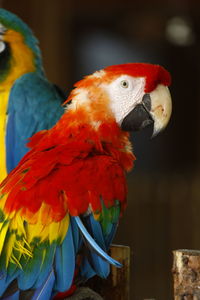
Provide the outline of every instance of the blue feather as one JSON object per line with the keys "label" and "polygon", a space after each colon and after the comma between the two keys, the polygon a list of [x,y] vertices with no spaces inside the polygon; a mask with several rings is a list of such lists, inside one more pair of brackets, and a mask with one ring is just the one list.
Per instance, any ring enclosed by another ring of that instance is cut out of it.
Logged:
{"label": "blue feather", "polygon": [[8,107],[8,120],[6,130],[6,159],[7,171],[9,172],[13,169],[28,150],[26,145],[30,137],[35,133],[41,130],[51,128],[59,119],[65,110],[61,105],[64,99],[64,97],[52,83],[48,82],[46,78],[41,76],[36,73],[27,73],[16,80],[10,92]]}
{"label": "blue feather", "polygon": [[122,267],[122,265],[111,257],[104,251],[103,251],[91,236],[88,232],[84,225],[83,224],[80,218],[81,217],[76,216],[75,218],[74,216],[75,221],[76,221],[79,228],[84,238],[87,242],[88,243],[88,247],[94,251],[105,260],[109,263],[117,267]]}
{"label": "blue feather", "polygon": [[96,275],[96,273],[93,269],[87,258],[88,257],[84,257],[80,267],[80,272],[81,278],[84,282],[85,281],[91,278]]}
{"label": "blue feather", "polygon": [[81,246],[83,241],[79,231],[78,226],[74,219],[75,218],[70,218],[70,222],[71,224],[73,237],[74,247],[75,253],[77,254]]}
{"label": "blue feather", "polygon": [[54,259],[56,249],[57,245],[56,242],[54,242],[46,249],[45,256],[44,260],[40,269],[40,272],[38,277],[33,287],[33,288],[37,288],[40,287],[41,284],[51,271]]}
{"label": "blue feather", "polygon": [[106,246],[103,233],[102,230],[101,224],[97,221],[94,219],[93,214],[91,214],[86,217],[84,217],[84,221],[83,221],[86,226],[86,228],[88,228],[92,236],[100,247],[105,251],[107,250],[106,247]]}
{"label": "blue feather", "polygon": [[[99,246],[100,246],[102,250],[107,251],[103,234],[102,229],[102,228],[99,222],[95,220],[92,214],[90,214],[90,215],[84,218],[84,223],[86,227]],[[90,251],[89,251],[88,255],[88,259],[92,267],[96,273],[98,275],[103,278],[107,278],[110,272],[110,264],[99,256],[96,252]]]}
{"label": "blue feather", "polygon": [[68,231],[64,240],[61,246],[57,247],[55,257],[55,261],[56,281],[55,288],[53,289],[60,291],[65,291],[69,289],[70,288],[73,281],[75,269],[75,257],[74,244],[71,224],[69,224]]}
{"label": "blue feather", "polygon": [[16,279],[19,274],[20,274],[21,270],[19,270],[15,272],[14,273],[11,277],[9,274],[5,274],[5,276],[2,276],[0,279],[0,298],[6,290],[7,288],[14,279]]}
{"label": "blue feather", "polygon": [[43,259],[43,252],[44,250],[38,247],[34,249],[33,256],[31,259],[27,260],[26,261],[24,257],[20,262],[22,266],[23,265],[24,266],[18,278],[18,283],[19,289],[24,290],[25,290],[29,289],[33,287],[36,281],[39,276],[40,272],[41,263]]}
{"label": "blue feather", "polygon": [[48,276],[46,280],[41,287],[40,287],[35,291],[34,295],[31,300],[46,300],[51,299],[52,292],[55,281],[55,277],[54,272],[52,269]]}
{"label": "blue feather", "polygon": [[111,224],[110,225],[109,232],[105,237],[105,241],[106,247],[108,250],[112,242],[115,235],[117,229],[118,223],[113,223]]}

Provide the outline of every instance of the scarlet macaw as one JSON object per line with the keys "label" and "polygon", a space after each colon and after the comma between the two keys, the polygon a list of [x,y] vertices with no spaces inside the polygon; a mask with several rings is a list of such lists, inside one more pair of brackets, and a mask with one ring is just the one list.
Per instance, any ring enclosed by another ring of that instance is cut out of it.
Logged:
{"label": "scarlet macaw", "polygon": [[24,157],[19,164],[8,176],[0,186],[0,257],[0,294],[3,298],[9,295],[11,287],[15,286],[13,297],[19,298],[29,292],[31,299],[47,300],[52,298],[55,293],[67,290],[72,286],[76,268],[76,275],[75,279],[86,280],[96,274],[102,277],[108,277],[110,262],[119,268],[120,264],[106,254],[114,236],[120,215],[126,207],[126,200],[127,190],[125,176],[125,172],[132,169],[135,158],[130,144],[128,131],[140,129],[154,122],[154,134],[160,132],[168,123],[171,113],[171,99],[168,87],[170,83],[170,75],[165,69],[157,65],[134,63],[121,65],[111,66],[86,77],[77,83],[66,102],[71,101],[62,117],[52,129],[40,131],[31,138],[28,145],[31,149]]}
{"label": "scarlet macaw", "polygon": [[45,76],[42,64],[41,55],[37,40],[34,36],[31,30],[22,20],[12,13],[0,8],[0,183],[5,177],[7,172],[11,171],[28,150],[26,146],[28,138],[38,131],[44,129],[49,129],[54,125],[63,113],[63,108],[61,105],[65,97],[54,85],[49,82]]}

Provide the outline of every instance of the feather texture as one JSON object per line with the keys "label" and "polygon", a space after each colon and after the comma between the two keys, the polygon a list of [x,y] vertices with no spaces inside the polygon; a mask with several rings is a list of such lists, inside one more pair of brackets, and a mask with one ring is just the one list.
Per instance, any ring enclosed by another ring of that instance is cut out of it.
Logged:
{"label": "feather texture", "polygon": [[44,300],[51,299],[52,292],[55,280],[55,277],[54,272],[52,269],[51,271],[48,275],[46,280],[45,281],[42,285],[41,287],[37,288],[34,294],[34,295],[31,300]]}
{"label": "feather texture", "polygon": [[78,225],[80,230],[88,244],[88,248],[89,247],[101,257],[106,261],[111,264],[115,265],[117,267],[122,267],[122,265],[118,262],[112,258],[105,252],[101,249],[101,248],[94,240],[88,232],[81,221],[79,217],[74,217]]}
{"label": "feather texture", "polygon": [[[109,104],[109,95],[102,90],[99,83],[109,82],[125,73],[133,75],[133,64],[105,69],[102,73],[89,76],[77,84],[77,88],[70,95],[68,100],[73,100],[66,111],[59,120],[52,128],[40,131],[33,136],[28,144],[30,150],[0,185],[0,269],[2,276],[0,283],[1,296],[13,282],[17,282],[21,293],[31,290],[37,299],[49,298],[58,292],[63,292],[70,289],[77,277],[85,280],[97,274],[105,278],[109,273],[110,264],[121,268],[121,264],[109,256],[107,252],[114,236],[118,221],[126,206],[127,187],[124,173],[132,168],[135,158],[132,152],[128,133],[124,132],[117,123]],[[165,84],[169,83],[168,73],[164,69],[147,65],[148,84],[145,88],[149,90],[161,81]],[[23,138],[30,134],[31,116],[22,132]],[[146,66],[135,64],[135,71],[138,76],[142,76]],[[25,93],[24,102],[29,101],[29,91]],[[13,89],[17,96],[17,85],[23,83],[19,81]],[[41,107],[42,116],[46,116],[46,109]],[[15,114],[12,123],[21,115]],[[149,80],[150,70],[154,73]],[[51,113],[55,113],[53,103]],[[26,105],[27,114],[30,108]],[[8,109],[13,110],[14,105]],[[20,107],[22,113],[24,107]]]}
{"label": "feather texture", "polygon": [[8,119],[6,133],[6,145],[7,169],[9,173],[18,163],[28,150],[27,143],[29,138],[36,132],[45,129],[51,128],[58,120],[64,112],[63,108],[61,104],[64,99],[63,95],[57,92],[57,89],[42,76],[32,72],[24,75],[17,79],[10,92],[8,110]]}

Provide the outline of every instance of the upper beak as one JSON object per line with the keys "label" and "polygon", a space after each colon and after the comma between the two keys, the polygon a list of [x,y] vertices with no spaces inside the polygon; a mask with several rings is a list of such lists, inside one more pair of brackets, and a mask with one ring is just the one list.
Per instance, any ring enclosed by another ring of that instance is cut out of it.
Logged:
{"label": "upper beak", "polygon": [[122,129],[127,131],[134,130],[136,131],[142,129],[150,124],[154,123],[153,137],[156,135],[166,127],[169,121],[171,115],[172,109],[172,105],[171,96],[168,87],[160,84],[155,90],[148,94],[144,95],[141,103],[136,105],[136,107],[126,116],[121,125]]}
{"label": "upper beak", "polygon": [[158,85],[156,89],[150,93],[151,102],[151,106],[150,113],[154,122],[154,127],[153,136],[157,135],[160,131],[164,130],[168,123],[170,119],[172,111],[172,105],[171,96],[168,87],[167,87],[163,85]]}

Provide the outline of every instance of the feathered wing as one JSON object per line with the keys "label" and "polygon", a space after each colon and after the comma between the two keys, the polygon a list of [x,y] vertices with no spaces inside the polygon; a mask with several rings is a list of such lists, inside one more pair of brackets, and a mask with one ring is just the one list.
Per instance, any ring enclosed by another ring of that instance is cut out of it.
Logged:
{"label": "feathered wing", "polygon": [[28,150],[26,145],[30,137],[35,133],[41,130],[51,128],[56,123],[63,113],[63,108],[61,104],[65,99],[65,95],[55,86],[48,82],[46,78],[34,72],[35,73],[28,73],[17,79],[10,92],[8,108],[8,119],[6,131],[6,164],[8,173],[15,167]]}
{"label": "feathered wing", "polygon": [[[73,281],[76,264],[80,270],[80,276],[87,279],[96,274],[106,278],[109,272],[109,262],[119,266],[117,262],[107,257],[105,253],[111,243],[126,194],[126,187],[123,167],[112,157],[102,152],[101,155],[94,154],[93,143],[79,140],[56,145],[52,142],[50,148],[48,143],[49,135],[47,130],[34,135],[30,144],[36,148],[27,153],[20,163],[1,184],[0,209],[0,269],[1,273],[0,282],[1,297],[11,283],[17,279],[19,290],[35,289],[35,295],[45,295],[38,299],[48,299],[47,296],[57,291],[64,291],[70,288]],[[81,258],[84,251],[83,259],[79,262],[76,261],[77,253]]]}

